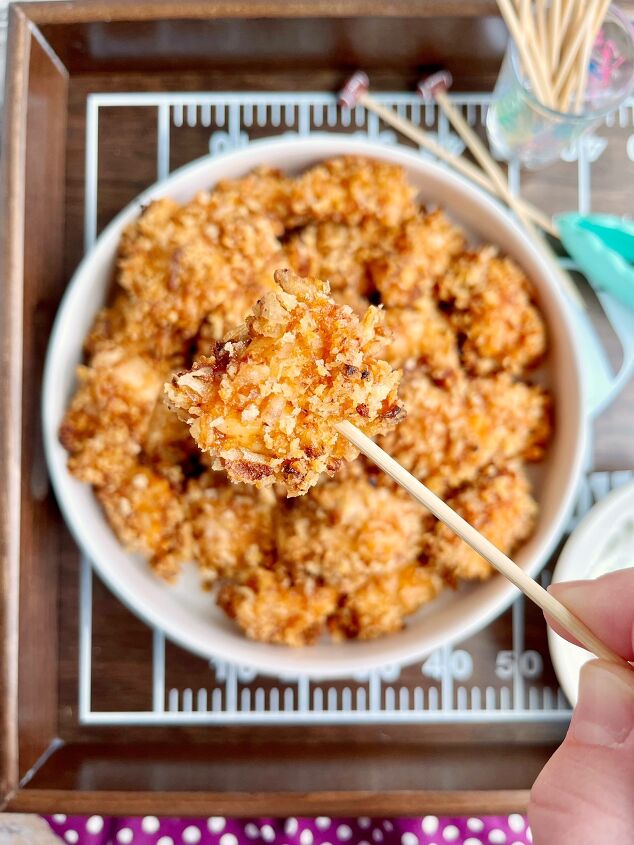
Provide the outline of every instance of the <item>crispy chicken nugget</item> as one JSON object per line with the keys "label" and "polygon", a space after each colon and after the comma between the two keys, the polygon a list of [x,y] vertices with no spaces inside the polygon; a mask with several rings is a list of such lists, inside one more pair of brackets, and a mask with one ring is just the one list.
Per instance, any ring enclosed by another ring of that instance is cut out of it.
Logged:
{"label": "crispy chicken nugget", "polygon": [[79,366],[78,371],[79,386],[66,413],[60,429],[60,440],[70,454],[68,463],[70,471],[82,481],[100,486],[113,483],[125,476],[136,463],[143,439],[147,432],[151,415],[169,369],[165,365],[130,352],[124,347],[103,348],[93,357],[89,366]]}
{"label": "crispy chicken nugget", "polygon": [[313,644],[317,641],[324,630],[327,618],[332,614],[336,607],[338,595],[334,588],[327,586],[308,585],[301,587],[292,583],[290,576],[281,569],[270,570],[260,566],[241,571],[236,580],[222,585],[218,597],[218,604],[244,631],[250,639],[296,647]]}
{"label": "crispy chicken nugget", "polygon": [[410,563],[401,569],[372,577],[357,590],[341,598],[337,609],[328,622],[329,629],[334,640],[357,639],[365,640],[372,639],[401,630],[404,625],[405,618],[436,597],[443,586],[442,579],[431,568],[415,563]]}
{"label": "crispy chicken nugget", "polygon": [[351,226],[359,225],[367,218],[373,218],[386,226],[395,227],[416,213],[415,190],[407,181],[404,169],[397,165],[357,156],[344,156],[326,161],[310,169],[293,181],[290,192],[291,218],[290,224],[296,226],[326,220]]}
{"label": "crispy chicken nugget", "polygon": [[186,519],[187,514],[184,499],[170,484],[168,480],[151,469],[138,465],[115,483],[97,489],[97,495],[115,532],[124,545],[132,551],[143,554],[157,573],[167,580],[172,580],[178,573],[183,562],[191,558],[192,552],[190,526]]}
{"label": "crispy chicken nugget", "polygon": [[421,297],[409,307],[386,309],[385,327],[391,332],[391,339],[384,356],[392,366],[410,370],[420,367],[435,380],[444,381],[456,375],[461,369],[456,335],[447,319],[430,297]]}
{"label": "crispy chicken nugget", "polygon": [[475,374],[484,375],[503,370],[516,375],[539,362],[545,353],[547,340],[544,321],[533,303],[534,292],[531,283],[516,263],[508,257],[500,257],[495,247],[487,246],[473,252],[466,252],[453,263],[438,285],[437,295],[455,329],[463,335],[462,357],[466,367]]}
{"label": "crispy chicken nugget", "polygon": [[254,289],[256,297],[264,291],[257,286],[261,283],[263,269],[270,271],[282,249],[277,237],[279,226],[270,216],[221,215],[207,194],[201,194],[183,207],[168,199],[157,200],[149,205],[142,214],[123,234],[120,249],[118,282],[128,292],[131,304],[126,322],[126,335],[130,341],[153,343],[164,357],[196,334],[203,319],[213,309],[232,307],[236,297]]}
{"label": "crispy chicken nugget", "polygon": [[291,496],[306,493],[324,471],[334,473],[343,460],[352,460],[359,454],[335,429],[338,422],[350,419],[369,436],[389,430],[402,417],[402,407],[396,398],[400,373],[378,358],[381,311],[372,307],[360,321],[349,308],[337,306],[330,297],[328,285],[318,280],[303,280],[288,271],[278,271],[275,276],[279,289],[262,298],[240,334],[217,345],[214,354],[197,362],[191,370],[176,375],[165,387],[167,401],[188,424],[199,447],[217,457],[217,468],[224,468],[232,481],[243,481],[264,487],[280,481]]}
{"label": "crispy chicken nugget", "polygon": [[340,291],[351,290],[366,297],[373,289],[368,265],[380,249],[385,229],[373,218],[368,218],[355,225],[348,225],[328,220],[308,225],[292,234],[284,245],[289,265],[301,277],[316,277],[329,282],[333,296]]}
{"label": "crispy chicken nugget", "polygon": [[539,460],[550,433],[550,404],[548,396],[541,388],[514,381],[506,372],[490,378],[467,379],[462,376],[439,385],[419,370],[404,377],[400,395],[408,413],[405,421],[381,440],[382,447],[435,492],[440,495],[474,479],[483,467],[491,463],[501,464],[512,458],[521,457],[527,460]]}
{"label": "crispy chicken nugget", "polygon": [[272,564],[274,555],[274,515],[278,507],[276,495],[271,488],[259,490],[250,485],[232,485],[226,483],[226,476],[222,473],[207,472],[191,481],[187,491],[188,511],[191,524],[194,555],[199,565],[205,583],[211,585],[218,577],[233,578],[246,569]]}
{"label": "crispy chicken nugget", "polygon": [[[531,535],[535,526],[538,508],[530,492],[530,484],[520,464],[512,462],[502,469],[490,466],[469,486],[453,495],[447,500],[454,510],[506,554],[510,554]],[[489,563],[444,525],[437,521],[434,528],[425,536],[423,558],[448,581],[454,582],[458,579],[486,579],[494,572]]]}
{"label": "crispy chicken nugget", "polygon": [[429,213],[419,212],[396,228],[384,232],[382,239],[382,249],[370,259],[368,267],[371,279],[381,296],[381,301],[388,307],[401,307],[410,305],[421,296],[430,294],[434,281],[446,271],[452,259],[464,249],[465,239],[462,231],[451,222],[442,211],[438,210]]}
{"label": "crispy chicken nugget", "polygon": [[428,512],[397,487],[378,486],[372,477],[362,473],[355,477],[329,480],[315,487],[280,513],[276,535],[278,560],[289,571],[296,582],[302,583],[308,580],[326,583],[346,592],[356,589],[372,575],[392,571],[417,558],[422,546],[424,526],[430,519]]}
{"label": "crispy chicken nugget", "polygon": [[142,440],[143,459],[147,465],[166,478],[176,488],[182,489],[188,477],[201,471],[202,454],[193,440],[185,423],[181,421],[175,413],[166,406],[161,393],[152,412],[146,433]]}
{"label": "crispy chicken nugget", "polygon": [[284,175],[281,171],[265,166],[256,168],[241,179],[221,180],[211,191],[204,194],[209,217],[217,222],[234,219],[238,217],[266,217],[274,223],[275,231],[279,236],[286,226],[290,213],[290,195],[292,180]]}

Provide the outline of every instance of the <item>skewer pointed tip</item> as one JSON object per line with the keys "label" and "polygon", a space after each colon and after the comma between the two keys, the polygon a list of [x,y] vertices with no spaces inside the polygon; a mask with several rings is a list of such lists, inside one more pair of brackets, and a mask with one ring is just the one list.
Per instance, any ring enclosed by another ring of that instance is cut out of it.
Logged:
{"label": "skewer pointed tip", "polygon": [[369,90],[369,79],[366,73],[362,71],[357,71],[348,79],[339,93],[338,98],[339,104],[347,108],[353,108],[357,103],[360,97]]}

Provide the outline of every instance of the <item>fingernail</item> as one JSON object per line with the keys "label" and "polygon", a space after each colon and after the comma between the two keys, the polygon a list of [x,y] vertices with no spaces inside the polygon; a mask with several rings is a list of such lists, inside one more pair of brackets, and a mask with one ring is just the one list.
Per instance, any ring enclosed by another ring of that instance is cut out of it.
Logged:
{"label": "fingernail", "polygon": [[583,667],[580,678],[578,703],[573,716],[570,731],[574,740],[585,745],[610,746],[623,743],[634,727],[634,680],[625,675],[628,671],[601,661],[592,661]]}
{"label": "fingernail", "polygon": [[575,612],[580,608],[583,609],[592,599],[592,583],[584,580],[576,580],[578,581],[560,582],[549,586],[548,591],[558,599],[569,609]]}

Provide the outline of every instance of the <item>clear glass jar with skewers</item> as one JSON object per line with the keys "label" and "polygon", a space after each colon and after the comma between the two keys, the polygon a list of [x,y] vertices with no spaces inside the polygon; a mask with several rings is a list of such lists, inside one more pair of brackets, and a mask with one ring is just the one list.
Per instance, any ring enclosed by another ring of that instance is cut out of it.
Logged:
{"label": "clear glass jar with skewers", "polygon": [[495,157],[507,160],[517,160],[527,168],[537,168],[557,160],[564,150],[598,125],[629,96],[634,87],[634,28],[627,15],[612,5],[602,17],[601,2],[587,4],[578,0],[553,0],[552,5],[526,3],[509,8],[504,1],[499,3],[512,35],[494,90],[494,99],[487,116],[487,131],[490,145]]}

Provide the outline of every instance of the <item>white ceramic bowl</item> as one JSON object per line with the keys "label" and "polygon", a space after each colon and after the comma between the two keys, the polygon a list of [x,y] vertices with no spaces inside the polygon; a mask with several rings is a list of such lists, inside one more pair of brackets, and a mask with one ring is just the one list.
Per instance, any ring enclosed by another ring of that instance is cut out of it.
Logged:
{"label": "white ceramic bowl", "polygon": [[[634,480],[613,491],[592,508],[570,535],[559,557],[553,576],[553,583],[583,579],[591,579],[632,566],[631,550],[634,519]],[[572,706],[577,704],[579,676],[582,666],[594,656],[587,651],[570,643],[548,627],[548,639],[551,658],[560,684]]]}
{"label": "white ceramic bowl", "polygon": [[58,428],[75,385],[75,368],[82,356],[82,342],[105,298],[113,273],[116,251],[122,228],[138,215],[141,204],[165,195],[184,203],[199,189],[212,187],[219,179],[238,178],[257,165],[267,164],[291,173],[299,172],[321,160],[343,154],[365,155],[402,165],[425,202],[442,206],[475,237],[494,243],[516,259],[534,281],[549,329],[552,350],[543,372],[556,400],[556,428],[547,459],[535,472],[536,493],[541,506],[539,523],[534,535],[517,555],[517,563],[533,575],[543,566],[563,531],[581,468],[586,426],[579,367],[565,302],[550,271],[506,211],[498,203],[456,175],[404,148],[383,146],[338,135],[314,135],[307,138],[260,140],[237,152],[193,162],[143,193],[111,222],[79,266],[65,294],[55,322],[46,363],[43,396],[43,425],[49,470],[62,511],[74,537],[106,583],[128,607],[175,642],[207,658],[219,658],[256,668],[263,673],[317,678],[350,676],[384,664],[400,664],[414,661],[442,645],[467,637],[502,611],[513,599],[516,590],[500,576],[478,585],[464,585],[455,592],[449,591],[410,619],[404,631],[375,641],[338,644],[323,642],[313,647],[297,650],[249,641],[200,589],[193,564],[175,586],[168,586],[154,576],[142,558],[126,553],[111,530],[90,488],[74,479],[66,468],[67,454],[58,441]]}

